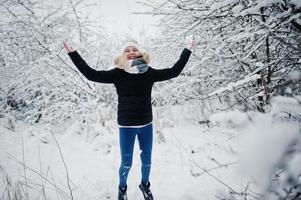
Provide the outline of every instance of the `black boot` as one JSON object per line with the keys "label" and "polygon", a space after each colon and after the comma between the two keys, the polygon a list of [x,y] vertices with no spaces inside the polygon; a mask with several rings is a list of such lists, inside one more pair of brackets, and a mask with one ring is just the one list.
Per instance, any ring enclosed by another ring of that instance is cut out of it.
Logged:
{"label": "black boot", "polygon": [[127,186],[124,188],[120,188],[119,186],[118,193],[118,200],[128,200],[127,195]]}
{"label": "black boot", "polygon": [[141,190],[145,200],[153,200],[153,196],[150,190],[150,182],[148,182],[145,184],[141,183],[139,186],[140,190]]}

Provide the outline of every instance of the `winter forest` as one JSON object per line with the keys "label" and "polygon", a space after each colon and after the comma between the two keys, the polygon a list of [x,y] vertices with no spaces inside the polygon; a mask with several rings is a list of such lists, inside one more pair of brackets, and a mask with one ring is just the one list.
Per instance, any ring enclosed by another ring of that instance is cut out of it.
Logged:
{"label": "winter forest", "polygon": [[[90,13],[105,1],[93,0],[0,0],[0,200],[94,200],[117,199],[118,175],[120,160],[117,114],[117,94],[113,85],[96,83],[88,80],[77,70],[63,47],[63,42],[67,40],[81,55],[90,66],[97,70],[108,70],[114,68],[113,60],[121,53],[120,45],[129,38],[135,39],[151,56],[150,66],[157,69],[170,68],[177,61],[189,38],[193,37],[196,43],[188,62],[179,76],[171,80],[155,83],[152,90],[153,134],[152,165],[150,179],[154,200],[301,200],[301,4],[301,0],[139,0],[134,2],[140,7],[130,14],[137,18],[147,16],[158,20],[150,25],[157,31],[150,34],[146,28],[129,27],[129,31],[113,33],[102,26],[102,21]],[[128,199],[133,200],[144,199],[138,187],[141,178],[139,148],[137,140],[135,144],[133,163],[128,179]],[[111,16],[117,12],[111,9]]]}

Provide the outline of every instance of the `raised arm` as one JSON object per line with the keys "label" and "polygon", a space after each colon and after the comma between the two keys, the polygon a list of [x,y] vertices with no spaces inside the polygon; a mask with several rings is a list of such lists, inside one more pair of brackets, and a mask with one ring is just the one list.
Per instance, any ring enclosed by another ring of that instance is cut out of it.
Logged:
{"label": "raised arm", "polygon": [[162,81],[170,79],[178,76],[181,72],[187,63],[191,53],[190,49],[184,48],[181,54],[179,60],[172,66],[174,67],[163,69],[151,69],[151,75],[154,82],[158,81]]}
{"label": "raised arm", "polygon": [[98,71],[88,66],[88,65],[74,49],[65,42],[64,43],[64,47],[66,50],[71,59],[80,72],[89,80],[96,82],[105,83],[114,83],[116,78],[116,69],[114,69],[106,71]]}
{"label": "raised arm", "polygon": [[112,69],[107,71],[101,70],[96,70],[88,66],[88,65],[81,57],[76,50],[72,52],[69,52],[68,54],[73,62],[74,64],[78,69],[88,80],[96,82],[105,83],[114,83],[116,78],[116,69]]}

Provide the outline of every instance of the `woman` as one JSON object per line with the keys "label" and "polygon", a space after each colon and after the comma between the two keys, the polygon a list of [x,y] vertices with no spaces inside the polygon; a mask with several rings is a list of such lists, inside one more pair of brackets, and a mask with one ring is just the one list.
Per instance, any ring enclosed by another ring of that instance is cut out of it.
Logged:
{"label": "woman", "polygon": [[176,77],[180,74],[187,62],[191,53],[190,49],[195,47],[194,41],[192,41],[189,49],[185,48],[182,52],[180,58],[171,68],[161,69],[155,69],[149,66],[149,55],[140,51],[137,43],[132,41],[125,44],[122,50],[122,55],[116,58],[114,62],[117,67],[107,71],[97,71],[89,67],[85,61],[81,57],[78,52],[72,49],[68,44],[64,42],[64,47],[67,51],[71,59],[80,72],[88,79],[95,82],[115,84],[118,96],[118,115],[117,119],[119,126],[119,137],[121,157],[121,162],[119,170],[119,181],[118,200],[127,200],[127,179],[132,163],[134,145],[136,134],[141,152],[140,156],[142,164],[141,168],[142,178],[139,187],[143,195],[145,200],[153,200],[153,196],[150,189],[149,174],[150,176],[152,147],[153,134],[151,96],[152,87],[155,82],[167,80]]}

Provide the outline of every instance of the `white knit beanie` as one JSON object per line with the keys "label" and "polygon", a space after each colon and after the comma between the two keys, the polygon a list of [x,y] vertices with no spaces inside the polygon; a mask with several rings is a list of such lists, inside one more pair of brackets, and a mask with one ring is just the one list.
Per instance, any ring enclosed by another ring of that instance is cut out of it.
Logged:
{"label": "white knit beanie", "polygon": [[137,42],[133,41],[129,41],[125,43],[124,44],[122,47],[123,52],[126,48],[131,46],[137,48],[139,52],[140,48],[140,47]]}

